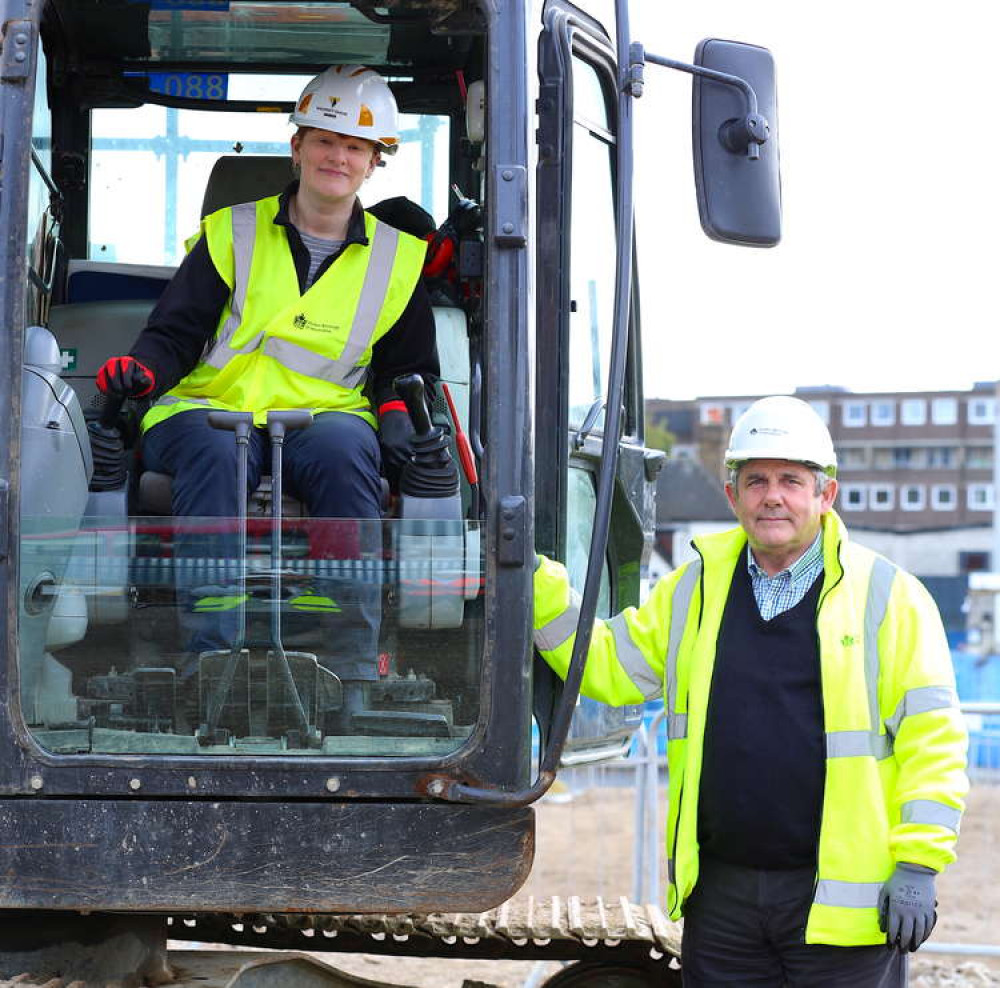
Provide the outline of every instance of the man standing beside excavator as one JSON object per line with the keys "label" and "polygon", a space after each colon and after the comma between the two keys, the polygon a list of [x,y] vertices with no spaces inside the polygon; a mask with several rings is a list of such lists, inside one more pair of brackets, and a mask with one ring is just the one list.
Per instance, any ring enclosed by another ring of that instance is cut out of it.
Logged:
{"label": "man standing beside excavator", "polygon": [[[668,732],[668,908],[673,919],[685,918],[682,958],[685,985],[700,988],[725,985],[812,988],[894,988],[906,984],[906,956],[928,937],[936,921],[935,878],[952,860],[965,796],[967,736],[957,702],[949,651],[937,609],[922,584],[884,558],[850,541],[833,505],[837,491],[835,450],[826,426],[808,403],[778,395],[756,401],[735,423],[726,455],[727,495],[740,527],[694,541],[699,557],[659,581],[645,604],[595,624],[582,684],[585,695],[619,706],[664,697]],[[552,667],[565,676],[573,644],[578,602],[562,566],[540,556],[535,576],[535,644]]]}

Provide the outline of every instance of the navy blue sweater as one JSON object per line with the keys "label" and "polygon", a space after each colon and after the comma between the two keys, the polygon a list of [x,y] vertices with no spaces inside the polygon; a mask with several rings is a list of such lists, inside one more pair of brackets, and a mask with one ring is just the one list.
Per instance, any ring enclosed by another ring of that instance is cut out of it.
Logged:
{"label": "navy blue sweater", "polygon": [[746,565],[737,565],[721,625],[707,715],[699,804],[699,841],[702,853],[732,864],[764,869],[793,869],[815,863],[822,807],[825,764],[825,745],[816,614],[822,574],[797,605],[766,622],[761,618]]}

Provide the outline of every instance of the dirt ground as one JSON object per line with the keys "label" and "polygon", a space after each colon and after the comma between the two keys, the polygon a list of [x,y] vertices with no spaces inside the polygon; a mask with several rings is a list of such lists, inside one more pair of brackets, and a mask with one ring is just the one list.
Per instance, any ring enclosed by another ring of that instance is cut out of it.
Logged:
{"label": "dirt ground", "polygon": [[[573,790],[545,799],[538,808],[538,837],[535,867],[521,895],[632,896],[634,812],[632,789],[583,787],[579,779]],[[974,786],[963,823],[956,862],[938,881],[940,919],[931,942],[1000,945],[1000,785]],[[380,958],[376,956],[323,954],[323,960],[361,977],[418,988],[461,988],[466,980],[484,982],[497,988],[538,988],[561,967],[555,963]],[[950,956],[921,952],[911,962],[910,988],[980,988],[1000,985],[1000,957]]]}

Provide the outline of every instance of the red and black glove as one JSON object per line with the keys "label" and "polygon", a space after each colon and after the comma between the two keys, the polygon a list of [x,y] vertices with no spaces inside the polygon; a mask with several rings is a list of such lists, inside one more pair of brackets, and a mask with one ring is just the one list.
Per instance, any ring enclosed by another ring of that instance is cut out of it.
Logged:
{"label": "red and black glove", "polygon": [[405,405],[400,399],[386,401],[379,409],[379,438],[382,451],[384,469],[392,487],[395,488],[400,472],[412,457],[412,439],[414,435],[414,429]]}
{"label": "red and black glove", "polygon": [[155,375],[151,370],[131,356],[119,356],[108,359],[100,369],[96,378],[97,387],[102,393],[126,398],[135,398],[147,395],[153,391],[155,384]]}

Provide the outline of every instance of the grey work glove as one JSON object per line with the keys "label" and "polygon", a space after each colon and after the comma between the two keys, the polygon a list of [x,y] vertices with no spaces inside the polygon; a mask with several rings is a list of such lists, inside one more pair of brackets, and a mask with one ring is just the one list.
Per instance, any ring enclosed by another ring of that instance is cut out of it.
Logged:
{"label": "grey work glove", "polygon": [[885,933],[888,947],[897,947],[902,951],[915,951],[928,938],[936,923],[935,871],[928,867],[899,861],[893,874],[882,888],[879,899],[879,917],[880,929]]}

